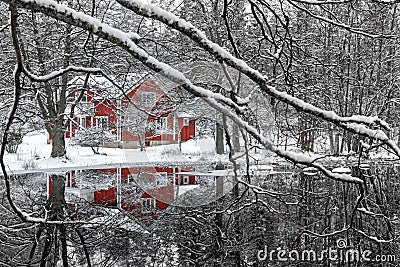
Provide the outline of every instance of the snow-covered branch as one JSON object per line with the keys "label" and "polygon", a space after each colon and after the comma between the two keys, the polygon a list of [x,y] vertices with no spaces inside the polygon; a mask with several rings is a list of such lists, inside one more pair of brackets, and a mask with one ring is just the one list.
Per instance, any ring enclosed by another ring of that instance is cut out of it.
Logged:
{"label": "snow-covered branch", "polygon": [[273,152],[279,156],[285,159],[293,162],[299,164],[303,164],[307,166],[314,167],[321,171],[325,175],[335,180],[353,183],[360,183],[364,182],[360,179],[347,174],[335,173],[332,172],[322,165],[316,162],[319,159],[316,157],[311,157],[303,153],[299,153],[280,149],[272,144],[272,142],[258,132],[256,128],[255,128],[246,121],[241,118],[236,114],[233,113],[228,109],[220,105],[213,99],[205,99],[205,101],[218,111],[226,115],[231,119],[237,124],[244,129],[258,141],[267,149]]}
{"label": "snow-covered branch", "polygon": [[38,76],[32,73],[25,68],[24,69],[24,74],[30,78],[32,80],[38,82],[45,82],[53,79],[59,77],[68,72],[80,72],[97,74],[102,72],[103,71],[99,68],[88,68],[76,66],[69,66],[66,68],[55,71],[52,72],[46,75]]}
{"label": "snow-covered branch", "polygon": [[[141,15],[158,20],[186,35],[217,58],[246,75],[259,85],[265,92],[278,99],[302,111],[319,117],[325,120],[332,122],[345,129],[368,137],[375,138],[386,143],[388,138],[384,135],[378,134],[373,130],[367,132],[368,128],[362,125],[358,127],[354,127],[346,123],[352,122],[360,124],[375,124],[387,130],[390,129],[387,123],[377,117],[372,117],[357,115],[358,116],[344,117],[339,116],[334,112],[321,109],[288,94],[277,90],[273,87],[268,85],[268,78],[249,66],[242,60],[235,57],[218,45],[209,40],[202,32],[186,21],[177,17],[171,13],[153,5],[134,0],[117,0],[120,4],[128,8]],[[141,61],[145,61],[146,65],[152,69],[160,72],[175,82],[180,84],[192,93],[199,97],[208,96],[217,99],[239,111],[244,110],[230,99],[223,96],[217,93],[213,93],[200,87],[194,86],[183,74],[178,71],[148,55],[144,50],[138,48],[132,38],[132,34],[123,32],[81,12],[78,12],[64,5],[58,4],[54,1],[34,0],[21,0],[16,3],[22,7],[36,10],[63,21],[85,29],[90,31],[101,37],[117,44],[131,52],[135,57]],[[11,0],[0,0],[9,4]],[[366,129],[363,132],[361,128]]]}
{"label": "snow-covered branch", "polygon": [[10,25],[11,24],[6,24],[1,26],[0,27],[0,32],[2,32],[7,29]]}

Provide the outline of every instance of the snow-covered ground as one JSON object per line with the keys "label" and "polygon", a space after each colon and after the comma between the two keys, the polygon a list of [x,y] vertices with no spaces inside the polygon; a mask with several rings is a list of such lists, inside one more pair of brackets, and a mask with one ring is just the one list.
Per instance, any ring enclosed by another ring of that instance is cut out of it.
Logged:
{"label": "snow-covered ground", "polygon": [[47,144],[47,136],[45,131],[28,133],[20,145],[16,154],[5,153],[5,162],[10,173],[16,173],[46,170],[82,168],[116,165],[132,164],[179,163],[186,163],[203,161],[208,162],[218,160],[214,149],[215,145],[212,138],[194,140],[190,140],[182,144],[180,153],[178,144],[151,147],[147,147],[145,152],[138,149],[100,148],[99,152],[103,155],[95,155],[89,147],[74,146],[70,145],[68,138],[66,144],[67,158],[50,158],[51,150],[51,144]]}
{"label": "snow-covered ground", "polygon": [[[228,162],[228,156],[224,155],[220,156],[215,154],[215,143],[212,137],[192,140],[182,143],[180,152],[178,144],[156,146],[152,147],[147,147],[145,151],[138,149],[105,148],[101,147],[99,151],[102,155],[95,155],[90,147],[84,147],[70,144],[68,138],[66,141],[67,158],[51,158],[51,144],[47,144],[47,133],[43,130],[27,134],[20,145],[17,153],[13,154],[6,153],[5,158],[6,166],[10,173],[43,172],[53,172],[58,170],[63,171],[76,169],[103,168],[122,166],[155,165],[187,165],[191,164],[196,165],[204,165],[214,163],[219,161]],[[259,149],[256,151],[251,151],[251,164],[266,164],[268,167],[281,161],[269,151]],[[330,161],[337,166],[347,165],[345,163],[339,164],[340,158],[334,157],[330,157],[325,160]],[[372,158],[387,158],[381,153],[376,153],[369,156]],[[244,163],[245,157],[239,157],[238,162]],[[310,156],[318,157],[318,154],[310,153]],[[351,161],[352,157],[346,157],[346,161]]]}

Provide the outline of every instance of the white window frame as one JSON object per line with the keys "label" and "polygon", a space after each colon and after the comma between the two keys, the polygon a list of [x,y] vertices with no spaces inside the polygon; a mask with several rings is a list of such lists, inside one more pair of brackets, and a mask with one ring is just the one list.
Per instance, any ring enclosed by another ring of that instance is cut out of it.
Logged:
{"label": "white window frame", "polygon": [[78,117],[78,121],[79,129],[86,129],[87,127],[86,128],[87,122],[86,117]]}
{"label": "white window frame", "polygon": [[189,176],[185,175],[183,177],[183,183],[184,185],[188,185],[189,183]]}
{"label": "white window frame", "polygon": [[[87,91],[84,91],[83,94],[82,99],[79,101],[85,103],[90,102],[88,100],[88,96]],[[78,98],[80,94],[79,92],[78,96]]]}
{"label": "white window frame", "polygon": [[183,118],[183,126],[189,126],[189,122],[190,122],[189,118]]}
{"label": "white window frame", "polygon": [[142,208],[149,209],[154,209],[156,206],[156,202],[155,198],[141,198],[140,201]]}
{"label": "white window frame", "polygon": [[133,183],[135,180],[135,179],[138,175],[133,173],[129,173],[127,176],[127,180],[128,178],[127,183],[129,184]]}
{"label": "white window frame", "polygon": [[75,96],[76,94],[76,99],[78,99],[82,92],[83,90],[83,94],[81,99],[80,100],[81,103],[87,103],[88,101],[88,91],[83,88],[83,81],[78,81],[76,84],[76,89]]}
{"label": "white window frame", "polygon": [[156,183],[157,188],[159,187],[163,187],[168,186],[169,181],[168,177],[168,173],[166,172],[159,172],[155,175],[159,177],[156,177],[157,180]]}
{"label": "white window frame", "polygon": [[[104,129],[108,128],[108,117],[106,116],[97,116],[96,118],[95,116],[96,126],[98,128],[104,128]],[[104,118],[105,120],[105,125],[104,127],[103,120]],[[102,123],[99,123],[100,122]]]}
{"label": "white window frame", "polygon": [[167,117],[157,117],[156,120],[156,128],[159,130],[166,130],[168,127],[168,121]]}

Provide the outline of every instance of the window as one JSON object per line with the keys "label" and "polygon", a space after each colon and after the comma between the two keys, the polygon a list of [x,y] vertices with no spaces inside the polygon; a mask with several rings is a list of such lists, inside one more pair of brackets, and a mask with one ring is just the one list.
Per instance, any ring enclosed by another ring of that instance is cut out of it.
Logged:
{"label": "window", "polygon": [[167,129],[167,117],[158,117],[156,120],[156,129],[161,130]]}
{"label": "window", "polygon": [[156,101],[156,94],[153,92],[142,92],[141,95],[141,105],[144,107],[150,108],[154,106]]}
{"label": "window", "polygon": [[[79,101],[84,102],[88,102],[88,95],[86,91],[85,91],[82,96],[81,100]],[[78,96],[79,97],[81,93],[79,91]]]}
{"label": "window", "polygon": [[189,185],[189,176],[183,176],[183,184],[187,185],[188,183]]}
{"label": "window", "polygon": [[78,120],[79,128],[84,129],[86,128],[86,118],[84,117],[79,117]]}
{"label": "window", "polygon": [[189,126],[189,118],[183,118],[183,126]]}
{"label": "window", "polygon": [[107,128],[108,126],[108,117],[104,116],[100,116],[102,117],[96,117],[96,127],[103,128]]}
{"label": "window", "polygon": [[96,99],[99,100],[103,99],[102,95],[102,91],[98,89],[97,90],[93,90],[92,99]]}
{"label": "window", "polygon": [[137,174],[130,173],[129,175],[128,173],[127,180],[128,178],[127,183],[130,184],[135,184],[135,182],[138,176]]}
{"label": "window", "polygon": [[141,204],[143,208],[150,209],[155,208],[155,199],[153,198],[141,198]]}
{"label": "window", "polygon": [[167,172],[160,172],[155,175],[156,179],[156,186],[159,187],[163,187],[168,186],[168,177]]}

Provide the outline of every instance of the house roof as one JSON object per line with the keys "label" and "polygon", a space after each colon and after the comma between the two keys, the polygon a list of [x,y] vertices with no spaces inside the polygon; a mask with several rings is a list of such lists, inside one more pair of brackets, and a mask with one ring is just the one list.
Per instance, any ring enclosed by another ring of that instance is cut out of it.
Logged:
{"label": "house roof", "polygon": [[193,118],[194,116],[194,115],[184,112],[180,112],[177,114],[178,118]]}
{"label": "house roof", "polygon": [[[137,88],[137,86],[143,82],[148,76],[148,74],[129,73],[125,75],[117,77],[111,77],[107,78],[101,75],[90,75],[88,82],[89,91],[94,91],[103,98],[108,99],[114,99],[122,96]],[[75,84],[78,88],[83,85],[87,75],[82,75],[75,77],[68,82],[68,86],[72,87]]]}
{"label": "house roof", "polygon": [[[159,88],[163,90],[166,95],[171,91],[176,90],[176,88],[179,88],[179,85],[173,82],[159,74],[143,71],[144,72],[123,74],[116,76],[110,76],[107,78],[101,75],[90,75],[88,83],[89,85],[89,90],[93,90],[93,88],[102,88],[101,93],[104,98],[109,99],[121,98],[133,90],[137,89],[138,86],[143,83],[147,80],[152,81],[157,84]],[[68,82],[68,86],[76,85],[83,86],[86,76],[87,75],[79,75],[81,76],[76,76]],[[109,81],[110,78],[113,82]]]}

